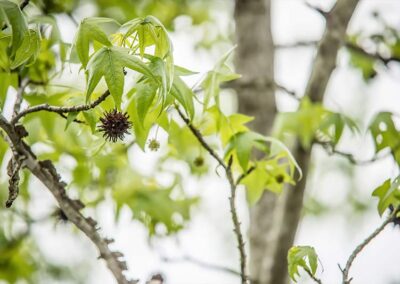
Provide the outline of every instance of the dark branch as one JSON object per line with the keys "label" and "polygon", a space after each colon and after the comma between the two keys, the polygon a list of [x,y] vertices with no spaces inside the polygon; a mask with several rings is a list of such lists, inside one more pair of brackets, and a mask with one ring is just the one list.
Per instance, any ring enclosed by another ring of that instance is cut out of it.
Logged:
{"label": "dark branch", "polygon": [[395,152],[400,149],[400,143],[390,151],[387,152],[382,155],[378,155],[378,154],[374,155],[371,159],[362,160],[355,158],[353,154],[335,149],[333,145],[332,144],[328,142],[328,143],[320,141],[314,141],[313,144],[321,145],[327,152],[330,155],[337,155],[342,157],[348,160],[351,164],[359,166],[364,166],[375,162],[382,159],[389,157]]}
{"label": "dark branch", "polygon": [[242,284],[247,284],[249,279],[248,279],[246,271],[247,258],[245,248],[243,233],[241,231],[241,224],[238,216],[235,202],[236,198],[236,193],[237,185],[234,180],[233,175],[231,168],[232,162],[232,158],[231,156],[227,164],[223,160],[208,144],[204,139],[202,135],[198,129],[194,127],[190,120],[180,111],[179,106],[176,106],[176,109],[179,115],[196,138],[206,151],[224,168],[228,181],[230,185],[231,195],[229,199],[230,208],[232,220],[234,227],[234,232],[237,240],[240,257],[240,273]]}
{"label": "dark branch", "polygon": [[89,104],[79,105],[75,106],[67,107],[52,106],[47,104],[43,104],[31,107],[28,108],[22,111],[11,120],[11,123],[14,125],[23,117],[30,113],[42,111],[52,112],[60,114],[64,114],[66,113],[84,111],[89,110],[96,107],[97,106],[107,98],[110,94],[109,90],[105,92],[98,98],[93,102]]}
{"label": "dark branch", "polygon": [[0,115],[0,127],[6,132],[7,136],[6,141],[10,143],[10,147],[17,153],[18,158],[24,158],[24,166],[46,186],[55,198],[60,208],[64,213],[70,222],[76,225],[92,242],[98,249],[100,253],[100,258],[104,259],[109,269],[113,274],[118,284],[133,284],[138,282],[126,279],[124,272],[127,268],[126,262],[121,259],[123,255],[119,252],[115,252],[110,250],[109,246],[110,240],[102,238],[98,232],[99,228],[96,221],[89,217],[84,217],[80,211],[84,206],[82,202],[78,200],[74,200],[68,197],[65,188],[66,184],[62,180],[51,161],[47,160],[43,161],[38,161],[31,149],[22,139],[18,133],[23,133],[20,131],[16,132],[16,128],[21,126],[14,126],[5,119],[4,116]]}
{"label": "dark branch", "polygon": [[383,231],[385,227],[395,219],[397,214],[399,213],[399,206],[397,209],[393,210],[393,211],[385,221],[365,239],[362,243],[357,246],[351,254],[348,260],[347,261],[345,268],[343,270],[341,269],[343,276],[343,280],[342,284],[350,284],[350,283],[352,279],[350,278],[349,280],[349,274],[352,264],[356,258],[369,243]]}

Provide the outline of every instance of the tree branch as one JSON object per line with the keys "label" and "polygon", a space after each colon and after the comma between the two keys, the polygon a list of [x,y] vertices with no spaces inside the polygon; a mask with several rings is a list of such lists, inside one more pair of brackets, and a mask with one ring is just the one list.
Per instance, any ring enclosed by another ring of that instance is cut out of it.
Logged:
{"label": "tree branch", "polygon": [[309,276],[314,282],[319,284],[323,284],[321,280],[312,274],[312,273],[308,268],[304,268],[304,269]]}
{"label": "tree branch", "polygon": [[162,261],[170,263],[179,262],[189,262],[199,266],[206,269],[211,269],[213,270],[225,272],[229,274],[237,276],[241,276],[240,272],[237,271],[228,267],[218,265],[209,263],[195,258],[187,255],[182,256],[184,257],[178,258],[174,258],[162,257]]}
{"label": "tree branch", "polygon": [[125,277],[124,272],[127,268],[126,263],[120,259],[124,256],[119,252],[111,251],[108,245],[111,243],[111,240],[102,238],[98,232],[97,222],[90,217],[84,217],[80,211],[84,206],[80,200],[73,200],[68,197],[65,188],[66,184],[62,180],[51,161],[47,160],[43,161],[38,161],[31,149],[22,139],[20,135],[21,131],[16,131],[16,128],[21,126],[16,127],[7,121],[4,116],[0,115],[0,126],[6,133],[8,138],[7,140],[20,158],[23,157],[24,161],[24,166],[46,186],[55,198],[59,206],[69,220],[79,228],[92,242],[98,249],[100,253],[100,258],[104,259],[109,269],[114,276],[118,284],[134,284],[138,281],[129,280]]}
{"label": "tree branch", "polygon": [[[287,282],[287,252],[293,243],[300,219],[303,206],[303,199],[307,180],[304,178],[293,186],[288,186],[276,203],[272,218],[274,223],[271,226],[267,244],[269,248],[264,254],[264,258],[260,282],[270,284],[282,284]],[[326,28],[317,48],[311,72],[304,94],[309,97],[311,101],[321,103],[322,101],[331,76],[336,67],[337,57],[340,48],[346,40],[346,32],[348,24],[357,6],[359,0],[337,0],[334,6],[326,17]],[[309,166],[311,157],[311,151],[304,149],[298,140],[292,149],[292,153],[302,169],[306,178]]]}
{"label": "tree branch", "polygon": [[101,96],[91,103],[89,104],[78,105],[69,107],[65,107],[53,106],[46,104],[42,104],[31,107],[28,108],[22,111],[11,120],[11,124],[15,125],[19,120],[20,119],[28,114],[41,111],[45,111],[52,112],[60,114],[64,114],[66,113],[84,111],[89,110],[96,107],[97,106],[107,98],[110,94],[109,90],[106,90]]}
{"label": "tree branch", "polygon": [[176,109],[179,115],[185,123],[192,133],[203,147],[218,163],[218,164],[224,168],[230,187],[231,194],[229,200],[232,221],[234,226],[234,232],[237,240],[239,253],[240,257],[240,268],[241,284],[247,284],[249,279],[246,272],[247,260],[247,256],[245,250],[245,246],[243,234],[241,230],[241,224],[238,216],[235,201],[236,203],[236,193],[237,185],[234,180],[233,175],[231,168],[232,164],[232,155],[229,159],[227,165],[223,160],[208,144],[204,139],[202,135],[198,129],[194,127],[190,120],[182,113],[177,105]]}
{"label": "tree branch", "polygon": [[314,141],[313,144],[320,145],[326,150],[329,155],[337,155],[342,157],[346,159],[352,164],[358,166],[364,166],[373,163],[377,161],[388,157],[398,150],[400,149],[400,143],[390,151],[387,152],[382,155],[375,154],[374,156],[369,159],[363,160],[362,160],[355,158],[353,154],[335,149],[330,143],[326,143],[321,141]]}
{"label": "tree branch", "polygon": [[16,99],[13,108],[13,117],[14,117],[19,113],[23,99],[23,95],[26,87],[27,87],[29,83],[29,79],[27,78],[23,78],[25,79],[22,79],[16,95]]}
{"label": "tree branch", "polygon": [[352,253],[347,261],[345,268],[342,271],[343,276],[343,280],[342,284],[349,284],[352,280],[352,278],[349,279],[349,274],[351,266],[355,259],[369,243],[383,231],[385,227],[395,219],[397,214],[399,213],[399,207],[394,210],[393,211],[386,220],[365,239],[362,243],[358,245]]}

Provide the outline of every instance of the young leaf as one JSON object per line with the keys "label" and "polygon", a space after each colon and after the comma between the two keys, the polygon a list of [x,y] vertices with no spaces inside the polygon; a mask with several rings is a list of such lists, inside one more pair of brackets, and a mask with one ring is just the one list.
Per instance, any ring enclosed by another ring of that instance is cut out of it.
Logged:
{"label": "young leaf", "polygon": [[318,263],[318,258],[314,248],[309,246],[294,246],[289,250],[287,258],[288,260],[288,270],[290,278],[297,283],[296,276],[299,276],[299,267],[309,271],[313,275],[315,275],[317,269]]}
{"label": "young leaf", "polygon": [[85,68],[89,60],[89,44],[94,41],[96,41],[101,44],[110,47],[112,45],[107,35],[101,28],[101,24],[110,24],[110,23],[119,25],[115,20],[107,18],[95,17],[90,18],[86,18],[80,23],[74,45],[75,45],[78,56],[81,62],[83,67]]}
{"label": "young leaf", "polygon": [[40,39],[38,33],[34,30],[29,30],[26,34],[19,48],[17,49],[14,60],[12,62],[10,68],[14,69],[23,64],[31,60],[31,59],[35,60],[40,49]]}
{"label": "young leaf", "polygon": [[194,94],[192,90],[177,76],[175,76],[173,84],[171,91],[171,95],[181,104],[191,120],[194,118],[194,105],[193,100]]}
{"label": "young leaf", "polygon": [[106,83],[117,106],[120,107],[124,84],[124,73],[123,68],[126,67],[143,74],[157,82],[157,78],[155,78],[148,66],[139,59],[133,55],[129,54],[127,49],[116,47],[103,47],[92,56],[87,66],[88,75],[87,94],[87,101],[102,77],[104,76]]}
{"label": "young leaf", "polygon": [[28,26],[24,16],[21,11],[18,5],[12,1],[4,0],[0,0],[0,11],[3,17],[7,22],[10,27],[11,25],[12,32],[12,36],[11,53],[13,56],[20,45],[21,45],[24,38],[28,32]]}
{"label": "young leaf", "polygon": [[375,147],[375,152],[377,153],[382,150],[388,147],[391,151],[392,156],[397,163],[400,164],[400,134],[397,129],[394,122],[392,117],[392,113],[388,112],[382,112],[378,114],[373,120],[369,128],[374,141]]}
{"label": "young leaf", "polygon": [[261,148],[262,150],[266,150],[266,143],[263,136],[259,134],[254,132],[249,131],[247,132],[240,132],[236,134],[230,139],[230,143],[228,144],[227,149],[225,153],[225,158],[227,158],[233,150],[235,152],[238,160],[243,172],[247,171],[251,153],[254,147]]}
{"label": "young leaf", "polygon": [[399,175],[392,183],[390,179],[386,180],[383,184],[378,187],[373,191],[372,196],[378,197],[379,198],[378,207],[378,211],[381,216],[386,210],[387,210],[390,205],[396,208],[400,205],[400,177]]}
{"label": "young leaf", "polygon": [[204,79],[201,84],[205,92],[204,97],[204,111],[208,108],[211,99],[215,99],[217,106],[219,105],[219,99],[220,83],[230,81],[240,78],[240,75],[234,73],[227,63],[227,62],[231,55],[235,47],[234,47],[227,52],[226,52],[213,68],[213,70],[209,71]]}

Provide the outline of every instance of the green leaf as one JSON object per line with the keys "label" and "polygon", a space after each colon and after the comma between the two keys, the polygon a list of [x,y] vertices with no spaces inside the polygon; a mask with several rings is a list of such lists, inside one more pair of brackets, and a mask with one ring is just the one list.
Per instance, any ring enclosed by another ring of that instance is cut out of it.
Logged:
{"label": "green leaf", "polygon": [[152,180],[141,182],[144,178],[140,178],[134,183],[116,185],[113,190],[113,196],[117,206],[117,213],[125,204],[129,207],[133,213],[133,217],[144,223],[149,230],[149,234],[152,235],[157,234],[156,227],[164,224],[167,234],[175,233],[183,227],[185,222],[190,218],[190,209],[199,200],[196,198],[189,198],[185,196],[179,196],[177,199],[173,192],[173,187],[163,188]]}
{"label": "green leaf", "polygon": [[255,118],[241,114],[233,114],[229,116],[225,116],[220,110],[217,106],[213,106],[207,109],[202,121],[201,126],[201,133],[205,136],[216,134],[220,137],[223,146],[225,147],[233,135],[234,135],[240,132],[245,132],[249,129],[244,125],[246,124]]}
{"label": "green leaf", "polygon": [[194,95],[193,91],[177,76],[175,76],[173,84],[171,91],[171,95],[181,104],[191,120],[194,118],[194,111],[195,113],[193,99]]}
{"label": "green leaf", "polygon": [[149,110],[153,103],[155,96],[156,95],[158,86],[154,83],[140,82],[135,86],[136,90],[136,93],[134,98],[136,102],[138,118],[142,126],[144,126],[146,116]]}
{"label": "green leaf", "polygon": [[220,84],[224,82],[231,81],[241,77],[235,73],[234,73],[227,63],[228,60],[236,47],[234,47],[227,52],[226,52],[213,68],[213,70],[209,71],[204,79],[201,84],[205,92],[204,95],[204,100],[203,105],[205,110],[207,109],[210,103],[211,99],[215,100],[217,107],[219,104],[219,100]]}
{"label": "green leaf", "polygon": [[84,68],[85,68],[88,63],[89,59],[89,51],[90,43],[94,41],[106,46],[111,47],[112,45],[107,35],[101,27],[101,25],[108,24],[113,24],[120,25],[114,20],[109,18],[95,17],[90,18],[86,18],[80,23],[74,45],[76,49],[78,56]]}
{"label": "green leaf", "polygon": [[139,59],[133,55],[129,54],[127,49],[116,47],[103,47],[94,54],[88,63],[87,68],[88,74],[87,95],[87,101],[102,77],[104,76],[107,85],[114,100],[117,107],[120,107],[124,84],[124,73],[123,68],[126,67],[138,72],[156,81],[157,81],[148,66]]}
{"label": "green leaf", "polygon": [[400,176],[397,176],[393,182],[392,183],[390,179],[387,180],[373,191],[372,196],[378,197],[379,198],[378,207],[378,211],[381,216],[386,210],[387,210],[390,205],[396,208],[400,205]]}
{"label": "green leaf", "polygon": [[254,132],[249,131],[247,132],[240,132],[236,134],[232,137],[225,153],[225,159],[228,158],[232,151],[235,152],[238,160],[243,172],[247,171],[250,158],[251,154],[253,148],[256,147],[265,151],[266,151],[267,147],[266,143],[263,136],[259,134]]}
{"label": "green leaf", "polygon": [[80,112],[69,112],[67,116],[66,124],[65,127],[64,131],[66,131],[71,123],[75,120],[79,113]]}
{"label": "green leaf", "polygon": [[31,59],[35,60],[40,50],[40,39],[38,33],[34,30],[29,30],[25,36],[19,48],[17,49],[14,60],[12,62],[10,68],[14,69],[23,64],[27,62],[33,60]]}
{"label": "green leaf", "polygon": [[16,3],[6,0],[0,0],[0,5],[1,13],[3,17],[6,21],[9,26],[11,26],[12,32],[12,37],[11,52],[13,56],[16,51],[22,43],[24,39],[28,32],[28,26],[24,16],[21,11],[19,7]]}
{"label": "green leaf", "polygon": [[290,278],[297,283],[296,276],[299,276],[299,267],[309,271],[314,277],[317,270],[318,262],[318,257],[316,253],[314,248],[309,246],[294,246],[289,250],[287,260],[288,258],[288,270]]}
{"label": "green leaf", "polygon": [[1,81],[0,88],[0,110],[2,110],[3,109],[7,94],[9,87],[12,86],[15,88],[17,87],[18,83],[18,76],[16,73],[0,72],[0,83]]}

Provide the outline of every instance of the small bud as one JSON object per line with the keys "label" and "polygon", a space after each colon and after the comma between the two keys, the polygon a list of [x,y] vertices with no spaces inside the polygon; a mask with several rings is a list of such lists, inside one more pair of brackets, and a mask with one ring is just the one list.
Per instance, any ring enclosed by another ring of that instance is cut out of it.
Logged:
{"label": "small bud", "polygon": [[159,141],[153,138],[154,139],[150,139],[148,142],[148,146],[151,151],[158,151],[159,147],[160,149],[160,145]]}
{"label": "small bud", "polygon": [[277,175],[275,178],[276,182],[280,184],[284,182],[284,176],[281,174]]}
{"label": "small bud", "polygon": [[201,156],[199,156],[195,158],[193,162],[193,163],[196,167],[200,167],[204,165],[204,158]]}

